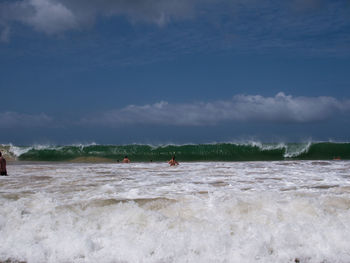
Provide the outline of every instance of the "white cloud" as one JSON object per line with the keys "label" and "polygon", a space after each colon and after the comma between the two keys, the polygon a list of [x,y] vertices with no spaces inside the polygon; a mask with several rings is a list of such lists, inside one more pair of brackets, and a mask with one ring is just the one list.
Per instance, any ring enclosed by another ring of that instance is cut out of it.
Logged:
{"label": "white cloud", "polygon": [[181,19],[190,17],[193,13],[195,5],[197,1],[205,2],[211,0],[178,0],[176,1],[170,0],[105,0],[101,1],[95,0],[18,0],[14,1],[10,1],[0,4],[0,22],[8,24],[12,21],[19,21],[30,26],[39,31],[49,34],[55,34],[74,29],[80,28],[92,23],[98,16],[108,16],[119,15],[127,17],[131,22],[144,22],[153,23],[161,26],[173,19]]}
{"label": "white cloud", "polygon": [[8,26],[13,21],[21,22],[34,28],[35,30],[51,34],[59,33],[68,30],[78,28],[79,26],[78,22],[74,13],[59,1],[53,0],[23,0],[19,1],[7,2],[0,4],[0,22]]}
{"label": "white cloud", "polygon": [[229,100],[222,100],[210,102],[199,102],[184,104],[173,104],[163,101],[154,104],[138,105],[132,105],[119,109],[112,110],[93,115],[91,114],[77,121],[69,119],[68,115],[65,121],[58,121],[43,113],[39,114],[25,114],[14,112],[4,112],[0,113],[0,120],[1,128],[22,128],[61,127],[70,126],[74,123],[79,126],[96,126],[121,127],[129,125],[141,125],[188,126],[206,126],[215,125],[223,123],[279,123],[284,124],[320,122],[350,112],[350,100],[341,100],[331,97],[294,97],[283,93],[279,93],[273,97],[266,97],[259,95],[238,95],[234,96]]}
{"label": "white cloud", "polygon": [[53,119],[45,114],[43,113],[36,115],[24,114],[13,112],[2,112],[4,113],[0,113],[0,120],[1,128],[14,128],[18,127],[27,128],[44,127],[52,123]]}
{"label": "white cloud", "polygon": [[203,102],[198,102],[191,104],[170,104],[166,102],[162,102],[140,106],[132,105],[119,109],[106,112],[90,117],[84,118],[80,123],[95,125],[105,125],[116,126],[132,124],[166,125],[185,126],[199,126],[212,125],[224,122],[257,122],[282,123],[305,123],[321,121],[328,119],[338,113],[350,110],[350,101],[340,101],[332,97],[296,97],[288,96],[283,93],[279,93],[274,97],[265,97],[258,95],[254,96],[248,95],[236,95],[230,100],[225,101]]}
{"label": "white cloud", "polygon": [[[118,16],[126,18],[133,23],[143,22],[163,26],[171,22],[198,17],[197,21],[186,26],[171,28],[168,34],[164,34],[165,30],[160,30],[154,35],[149,34],[137,35],[139,41],[127,40],[127,47],[136,45],[153,35],[151,43],[160,36],[163,42],[154,41],[167,50],[167,59],[170,53],[176,55],[182,52],[204,52],[212,50],[222,50],[233,49],[240,52],[269,52],[278,48],[304,52],[308,55],[319,55],[326,54],[343,56],[349,53],[349,46],[344,44],[350,41],[349,34],[346,34],[349,23],[348,16],[349,10],[346,4],[338,1],[310,0],[276,1],[238,0],[0,0],[0,25],[10,27],[17,21],[46,34],[61,34],[69,30],[81,30],[93,24],[100,17]],[[126,60],[131,61],[143,61],[147,59],[135,58],[129,55]],[[8,31],[3,31],[2,39],[9,39]],[[116,39],[116,44],[120,46],[120,41],[125,41],[125,37]],[[147,60],[154,60],[154,52],[143,52],[152,54]],[[319,13],[322,8],[327,12]],[[120,56],[116,61],[123,61]],[[131,55],[135,52],[124,52]]]}
{"label": "white cloud", "polygon": [[37,31],[42,31],[49,34],[63,31],[75,28],[79,27],[78,26],[75,16],[72,12],[59,2],[51,0],[30,0],[19,3],[19,7],[23,9],[28,9],[32,8],[33,12],[28,16],[19,17],[18,19],[34,27]]}

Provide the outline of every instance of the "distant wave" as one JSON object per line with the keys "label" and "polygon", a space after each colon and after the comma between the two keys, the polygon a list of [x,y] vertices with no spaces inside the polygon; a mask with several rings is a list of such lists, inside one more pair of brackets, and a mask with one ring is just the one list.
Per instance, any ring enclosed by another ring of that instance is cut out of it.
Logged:
{"label": "distant wave", "polygon": [[113,161],[122,160],[126,154],[133,161],[141,162],[158,161],[166,161],[174,154],[179,161],[273,161],[289,159],[306,160],[329,160],[340,157],[342,159],[350,159],[350,143],[319,142],[297,143],[270,143],[250,142],[248,143],[224,143],[202,144],[170,145],[160,145],[160,146],[136,144],[128,145],[100,145],[96,144],[56,146],[46,145],[23,146],[7,145],[3,145],[0,147],[4,153],[20,161],[85,161],[89,162],[100,161]]}

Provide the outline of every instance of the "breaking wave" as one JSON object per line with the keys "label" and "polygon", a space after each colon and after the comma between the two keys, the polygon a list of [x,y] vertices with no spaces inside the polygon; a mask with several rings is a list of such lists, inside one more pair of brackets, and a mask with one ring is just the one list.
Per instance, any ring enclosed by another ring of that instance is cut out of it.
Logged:
{"label": "breaking wave", "polygon": [[335,158],[350,159],[350,143],[319,142],[297,143],[270,143],[250,142],[245,144],[235,143],[196,144],[176,145],[169,145],[155,146],[138,144],[126,145],[100,145],[96,144],[82,145],[51,146],[49,145],[22,146],[6,145],[0,146],[2,151],[17,160],[24,161],[83,161],[91,162],[110,161],[112,162],[120,160],[127,155],[132,161],[141,162],[155,161],[155,162],[168,160],[172,155],[176,155],[177,159],[183,161],[275,161],[287,159],[308,160],[330,160]]}

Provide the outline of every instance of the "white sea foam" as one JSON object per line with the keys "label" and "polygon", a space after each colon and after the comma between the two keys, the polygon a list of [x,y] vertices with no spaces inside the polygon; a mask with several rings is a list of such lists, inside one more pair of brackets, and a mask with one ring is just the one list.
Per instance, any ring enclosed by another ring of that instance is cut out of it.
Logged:
{"label": "white sea foam", "polygon": [[114,164],[13,164],[8,166],[10,177],[0,177],[0,262],[10,259],[36,263],[45,262],[240,262],[293,262],[297,259],[301,262],[350,262],[350,161],[282,161],[272,162],[181,163],[179,167],[170,167],[162,163]]}
{"label": "white sea foam", "polygon": [[243,144],[241,145],[246,145],[246,144],[260,148],[262,150],[271,150],[284,149],[285,151],[283,157],[287,158],[291,158],[299,156],[304,153],[308,152],[312,144],[312,142],[310,141],[306,143],[282,143],[284,142],[278,143],[272,143],[268,144],[266,143],[262,143],[258,141],[250,141],[249,143]]}
{"label": "white sea foam", "polygon": [[286,151],[284,155],[285,158],[290,158],[299,156],[304,153],[307,153],[309,150],[312,144],[312,142],[307,142],[309,143],[303,143],[305,144],[300,143],[296,144],[290,144],[286,147]]}
{"label": "white sea foam", "polygon": [[[17,146],[10,143],[11,144],[4,145],[2,146],[8,147],[8,154],[18,157],[26,153],[31,150],[38,150],[53,149],[58,150],[63,149],[61,148],[65,146],[60,146],[45,144],[35,144],[31,146]],[[92,142],[93,143],[81,144],[73,144],[68,146],[74,146],[79,148],[82,150],[86,147],[97,145],[96,143]]]}
{"label": "white sea foam", "polygon": [[56,148],[56,146],[48,145],[43,145],[37,144],[30,146],[16,146],[12,144],[9,144],[9,152],[10,153],[17,157],[22,156],[20,155],[24,154],[33,149],[37,150],[52,149]]}
{"label": "white sea foam", "polygon": [[32,149],[34,148],[32,147],[23,147],[17,146],[10,144],[9,147],[9,152],[13,154],[16,157],[18,157],[23,154],[27,152]]}

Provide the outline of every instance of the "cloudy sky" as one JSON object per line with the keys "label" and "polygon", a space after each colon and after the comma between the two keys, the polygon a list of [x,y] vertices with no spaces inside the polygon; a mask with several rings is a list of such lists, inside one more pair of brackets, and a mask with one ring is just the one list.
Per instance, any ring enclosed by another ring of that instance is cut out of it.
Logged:
{"label": "cloudy sky", "polygon": [[293,141],[318,140],[350,141],[350,2],[346,0],[101,0],[0,0],[0,143],[27,144],[41,143],[60,144],[83,143],[123,144],[132,143],[199,143],[253,140],[268,141]]}

